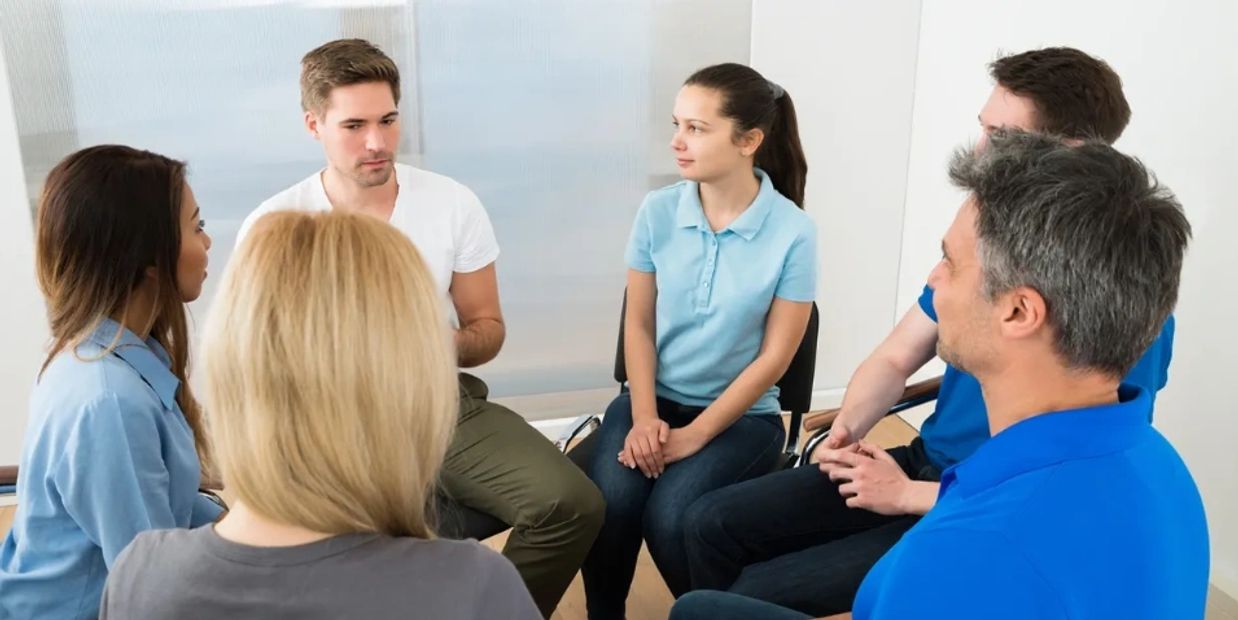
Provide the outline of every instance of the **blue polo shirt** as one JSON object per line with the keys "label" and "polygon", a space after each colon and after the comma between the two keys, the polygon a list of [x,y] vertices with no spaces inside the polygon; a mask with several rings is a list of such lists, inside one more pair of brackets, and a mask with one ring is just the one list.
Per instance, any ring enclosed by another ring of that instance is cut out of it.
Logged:
{"label": "blue polo shirt", "polygon": [[[171,371],[168,353],[153,339],[144,340],[107,319],[74,351],[59,354],[47,367],[32,393],[17,487],[19,501],[13,525],[0,548],[0,618],[96,618],[107,573],[120,551],[140,532],[153,529],[196,527],[213,521],[222,511],[199,494],[200,470],[192,433],[175,399],[179,381]],[[119,331],[120,337],[113,350],[107,353]]]}
{"label": "blue polo shirt", "polygon": [[[922,425],[920,435],[930,460],[941,470],[965,459],[990,437],[987,415],[980,386],[974,377],[948,364],[942,381],[934,413]],[[1157,392],[1167,384],[1176,321],[1170,315],[1156,340],[1122,381],[1143,387],[1154,403]],[[937,317],[933,304],[933,290],[926,285],[918,302],[921,309],[936,323]]]}
{"label": "blue polo shirt", "polygon": [[919,618],[983,619],[1199,619],[1204,615],[1209,565],[1209,546],[1203,503],[1191,475],[1172,445],[1148,423],[1152,402],[1150,394],[1138,386],[1122,384],[1116,404],[1044,414],[1017,423],[992,438],[967,459],[945,471],[937,503],[869,572],[858,592],[853,609],[855,620]]}
{"label": "blue polo shirt", "polygon": [[[705,217],[696,182],[683,181],[648,194],[635,219],[624,260],[631,269],[656,274],[657,295],[656,306],[656,395],[685,405],[706,407],[716,400],[738,375],[756,358],[764,336],[766,319],[774,297],[795,302],[813,302],[816,290],[816,228],[810,217],[775,189],[765,172],[756,169],[761,189],[751,205],[725,229],[714,233]],[[751,414],[771,414],[780,411],[777,387],[772,387],[747,412]]]}

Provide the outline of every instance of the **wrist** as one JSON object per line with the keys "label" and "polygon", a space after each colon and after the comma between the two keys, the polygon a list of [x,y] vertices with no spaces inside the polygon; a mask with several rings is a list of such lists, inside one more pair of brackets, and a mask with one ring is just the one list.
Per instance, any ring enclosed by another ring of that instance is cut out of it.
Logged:
{"label": "wrist", "polygon": [[908,479],[905,483],[903,491],[900,495],[899,509],[903,514],[924,515],[935,505],[938,487],[936,483]]}

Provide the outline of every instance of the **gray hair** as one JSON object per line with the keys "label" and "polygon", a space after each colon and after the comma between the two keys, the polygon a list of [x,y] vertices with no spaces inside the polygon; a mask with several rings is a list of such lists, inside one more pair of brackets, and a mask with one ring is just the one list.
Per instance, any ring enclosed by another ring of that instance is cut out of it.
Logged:
{"label": "gray hair", "polygon": [[1140,161],[1096,140],[1072,148],[1050,136],[999,130],[984,148],[960,149],[954,156],[948,171],[953,184],[972,193],[977,209],[977,249],[983,274],[984,294],[990,299],[1023,285],[1038,291],[1047,304],[1047,321],[1056,335],[1056,350],[1070,368],[1096,370],[1114,376],[1124,376],[1153,342],[1176,304],[1181,266],[1192,231],[1179,202],[1168,188],[1161,187]]}

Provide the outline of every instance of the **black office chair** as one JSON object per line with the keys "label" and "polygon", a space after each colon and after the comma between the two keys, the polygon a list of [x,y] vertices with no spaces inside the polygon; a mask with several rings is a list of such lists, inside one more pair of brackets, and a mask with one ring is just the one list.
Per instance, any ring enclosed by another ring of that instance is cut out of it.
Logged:
{"label": "black office chair", "polygon": [[[790,466],[797,461],[800,430],[805,414],[810,410],[814,379],[819,320],[818,307],[813,302],[809,319],[803,338],[784,375],[778,380],[780,409],[791,413],[791,419],[783,454],[778,463],[777,469]],[[595,437],[592,433],[600,424],[599,416],[587,413],[573,422],[556,443],[574,463],[584,469],[593,450]],[[621,395],[627,388],[627,380],[624,350],[624,318],[627,298],[625,293],[621,308],[620,321],[613,376],[620,386]],[[573,440],[583,435],[583,439],[577,442]]]}

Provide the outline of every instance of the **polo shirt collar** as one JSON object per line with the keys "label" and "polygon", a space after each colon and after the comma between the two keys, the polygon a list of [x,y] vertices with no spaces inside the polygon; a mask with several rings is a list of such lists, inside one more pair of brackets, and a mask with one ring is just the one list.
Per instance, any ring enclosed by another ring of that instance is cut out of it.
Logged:
{"label": "polo shirt collar", "polygon": [[968,458],[947,469],[942,476],[941,496],[952,488],[966,497],[996,486],[1018,475],[1069,461],[1111,454],[1129,448],[1146,435],[1152,404],[1149,394],[1139,386],[1123,383],[1118,389],[1119,403],[1043,414],[1021,421],[988,440]]}
{"label": "polo shirt collar", "polygon": [[104,318],[86,340],[105,350],[109,349],[136,370],[142,378],[157,394],[165,408],[170,410],[176,407],[175,397],[181,381],[171,372],[171,360],[166,350],[152,337],[143,341],[131,331],[109,318]]}
{"label": "polo shirt collar", "polygon": [[[754,171],[760,180],[759,191],[752,204],[728,226],[718,233],[729,231],[749,241],[755,237],[770,214],[777,193],[767,174],[757,167]],[[699,183],[689,181],[680,195],[676,215],[676,223],[678,227],[685,228],[695,227],[699,230],[712,233],[712,229],[704,215],[699,195]]]}

